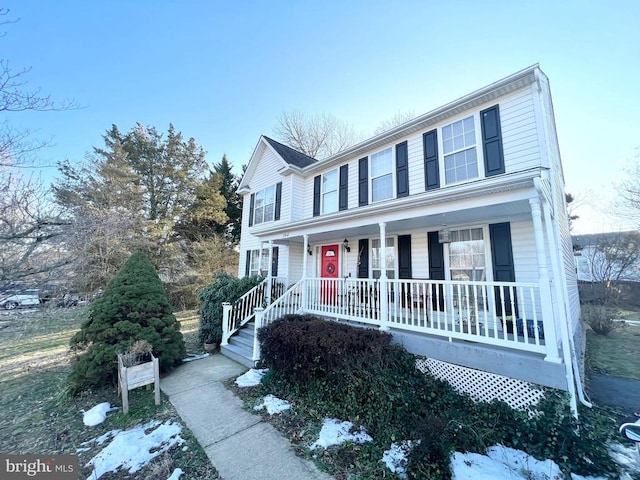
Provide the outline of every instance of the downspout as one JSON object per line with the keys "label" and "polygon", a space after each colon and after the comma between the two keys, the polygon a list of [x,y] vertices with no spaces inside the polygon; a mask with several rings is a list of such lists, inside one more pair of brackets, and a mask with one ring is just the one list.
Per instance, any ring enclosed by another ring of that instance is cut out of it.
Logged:
{"label": "downspout", "polygon": [[[554,286],[558,300],[562,302],[565,319],[560,322],[563,357],[567,374],[567,381],[574,415],[577,419],[577,404],[575,401],[576,390],[579,399],[582,404],[590,408],[593,406],[586,398],[579,375],[573,339],[569,333],[567,321],[571,317],[567,301],[568,295],[566,288],[566,280],[559,263],[562,260],[558,257],[559,245],[555,230],[552,226],[550,207],[544,199],[543,189],[541,184],[542,180],[540,177],[534,177],[534,183],[535,189],[542,200],[543,212],[547,234],[550,244],[550,250],[555,253],[553,256],[552,266],[554,279]],[[576,378],[576,372],[578,372],[578,378]],[[562,282],[558,281],[562,278]]]}
{"label": "downspout", "polygon": [[[559,283],[561,276],[558,270],[558,260],[557,255],[551,255],[551,268],[553,269],[554,285],[558,302],[562,302],[562,310],[564,314],[564,319],[560,318],[560,336],[562,347],[562,355],[565,367],[567,386],[569,393],[572,413],[574,417],[578,418],[578,405],[576,399],[576,390],[578,390],[578,397],[580,388],[576,389],[576,385],[581,383],[576,381],[571,343],[569,331],[567,324],[569,316],[567,312],[567,307]],[[557,251],[557,246],[551,223],[551,214],[543,192],[540,177],[533,178],[533,183],[537,193],[541,200],[546,232],[550,244],[549,246],[552,251]]]}

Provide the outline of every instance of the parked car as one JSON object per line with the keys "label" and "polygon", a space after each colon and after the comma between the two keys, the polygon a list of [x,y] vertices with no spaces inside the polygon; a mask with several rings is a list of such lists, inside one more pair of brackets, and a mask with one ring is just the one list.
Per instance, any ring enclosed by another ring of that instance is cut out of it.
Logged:
{"label": "parked car", "polygon": [[39,289],[8,287],[0,292],[0,307],[9,310],[15,309],[19,307],[23,307],[36,306],[40,304]]}

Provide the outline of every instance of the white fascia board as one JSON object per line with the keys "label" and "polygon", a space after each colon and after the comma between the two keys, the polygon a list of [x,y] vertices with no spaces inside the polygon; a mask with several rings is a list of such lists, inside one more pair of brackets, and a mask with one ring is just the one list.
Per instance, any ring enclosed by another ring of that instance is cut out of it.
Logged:
{"label": "white fascia board", "polygon": [[274,149],[264,137],[264,135],[261,135],[259,140],[250,159],[246,170],[239,184],[238,189],[238,193],[246,193],[250,192],[249,181],[255,172],[259,156],[261,156],[264,149],[269,149],[280,161],[285,169],[291,166],[286,162],[285,162],[275,149]]}
{"label": "white fascia board", "polygon": [[[398,199],[394,199],[348,210],[278,225],[269,225],[252,230],[251,234],[258,237],[263,236],[271,236],[278,237],[312,227],[325,226],[329,227],[339,221],[369,217],[373,214],[380,216],[393,213],[427,204],[434,205],[447,203],[494,194],[534,188],[533,179],[541,177],[541,169],[536,167],[525,171],[503,175],[499,175],[490,179],[482,179],[475,182],[452,186],[441,190],[439,195],[434,195],[434,190]],[[476,184],[480,181],[484,183],[480,186]]]}

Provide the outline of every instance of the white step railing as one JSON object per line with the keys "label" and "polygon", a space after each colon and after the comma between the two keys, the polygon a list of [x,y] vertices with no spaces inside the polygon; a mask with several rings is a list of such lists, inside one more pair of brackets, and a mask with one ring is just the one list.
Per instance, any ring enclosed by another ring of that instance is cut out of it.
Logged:
{"label": "white step railing", "polygon": [[281,295],[284,290],[286,279],[281,277],[272,277],[271,283],[266,279],[245,294],[232,304],[228,303],[223,303],[223,317],[222,326],[223,332],[221,344],[226,346],[230,337],[241,328],[253,319],[255,314],[255,309],[269,304],[271,299]]}
{"label": "white step railing", "polygon": [[[391,279],[386,281],[386,302],[381,302],[381,280],[344,278],[336,279],[309,278],[299,282],[264,310],[260,309],[256,316],[256,330],[285,314],[300,312],[375,325],[384,330],[389,328],[444,337],[450,340],[458,339],[538,353],[548,353],[547,349],[557,349],[555,342],[555,330],[552,310],[544,308],[540,300],[540,288],[538,284],[517,282],[470,282],[418,279],[407,280]],[[256,334],[254,359],[259,359],[259,347]]]}

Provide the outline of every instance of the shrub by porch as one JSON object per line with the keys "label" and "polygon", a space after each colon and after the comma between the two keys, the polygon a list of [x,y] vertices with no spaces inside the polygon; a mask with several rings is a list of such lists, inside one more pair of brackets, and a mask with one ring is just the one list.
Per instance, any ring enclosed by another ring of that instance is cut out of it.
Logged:
{"label": "shrub by porch", "polygon": [[[607,439],[616,433],[614,424],[594,411],[581,411],[579,426],[571,414],[566,396],[550,390],[537,408],[538,415],[530,418],[526,413],[513,410],[501,402],[474,403],[469,397],[457,394],[447,383],[421,373],[415,367],[415,357],[396,345],[390,345],[385,334],[375,331],[351,327],[306,316],[291,315],[263,328],[260,335],[264,362],[271,369],[260,388],[260,394],[271,393],[290,401],[318,423],[326,417],[335,417],[365,426],[376,444],[368,448],[381,450],[366,458],[376,458],[392,442],[404,439],[421,440],[410,457],[409,478],[450,478],[449,458],[453,450],[483,452],[488,446],[498,443],[525,450],[538,458],[551,458],[567,471],[582,474],[614,474],[616,469],[606,450]],[[381,466],[364,458],[359,460],[351,458],[350,463],[358,465],[359,473],[368,478],[379,478]],[[340,453],[329,453],[322,457],[324,461],[340,463],[334,457]],[[304,335],[306,339],[298,339],[295,335]]]}

